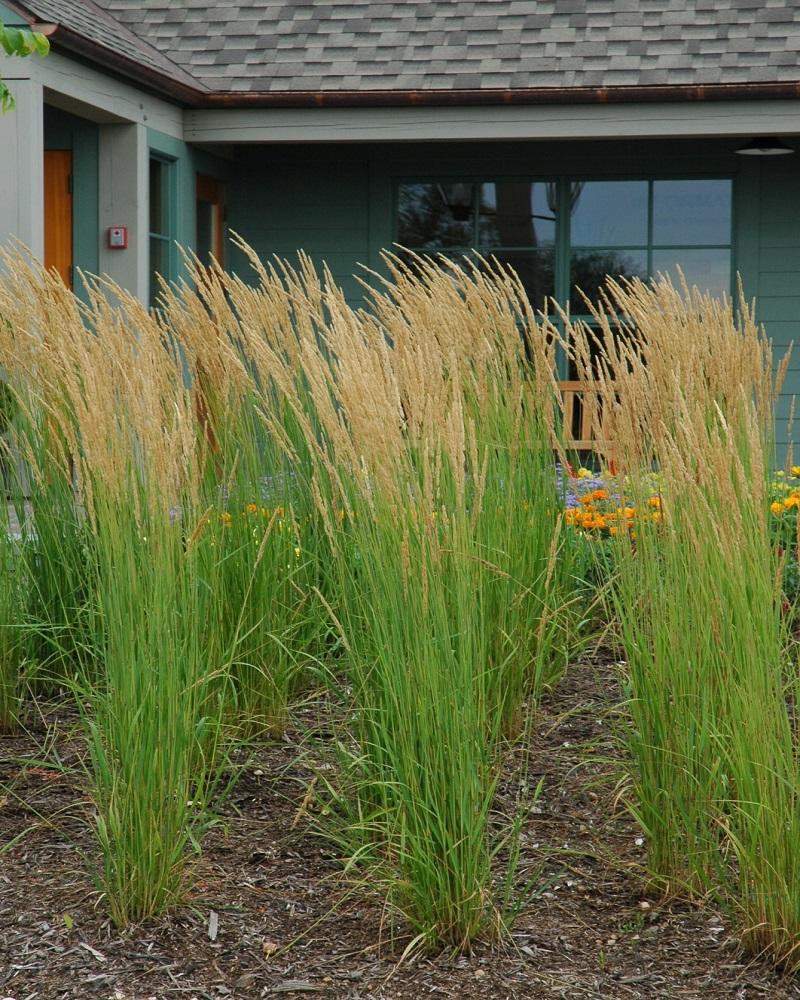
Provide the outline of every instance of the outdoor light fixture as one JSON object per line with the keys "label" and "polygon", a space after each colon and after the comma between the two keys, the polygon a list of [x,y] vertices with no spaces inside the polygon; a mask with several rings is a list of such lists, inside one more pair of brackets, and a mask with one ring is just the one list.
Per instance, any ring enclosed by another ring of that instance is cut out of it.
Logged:
{"label": "outdoor light fixture", "polygon": [[792,154],[796,151],[778,138],[770,136],[771,137],[761,137],[755,138],[736,150],[736,153],[740,155],[757,156],[775,156]]}

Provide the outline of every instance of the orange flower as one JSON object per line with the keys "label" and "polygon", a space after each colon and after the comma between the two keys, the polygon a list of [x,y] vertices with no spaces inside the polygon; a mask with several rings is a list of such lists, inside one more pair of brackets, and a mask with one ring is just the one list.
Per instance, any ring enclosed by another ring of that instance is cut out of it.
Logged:
{"label": "orange flower", "polygon": [[651,496],[649,499],[649,504],[652,508],[659,509],[661,508],[661,500],[660,496]]}
{"label": "orange flower", "polygon": [[597,489],[592,492],[591,497],[595,500],[607,500],[609,496],[608,492],[603,489]]}
{"label": "orange flower", "polygon": [[586,494],[581,497],[581,503],[586,506],[591,506],[593,498],[591,494]]}

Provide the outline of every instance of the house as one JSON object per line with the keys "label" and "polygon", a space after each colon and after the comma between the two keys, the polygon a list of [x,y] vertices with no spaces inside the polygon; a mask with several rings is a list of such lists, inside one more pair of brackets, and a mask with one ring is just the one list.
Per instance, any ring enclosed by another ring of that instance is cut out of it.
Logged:
{"label": "house", "polygon": [[[245,0],[210,4],[201,0],[0,0],[0,17],[8,24],[32,25],[48,34],[53,48],[47,59],[0,59],[0,70],[16,96],[17,110],[0,118],[0,241],[17,236],[73,284],[77,269],[108,273],[147,302],[154,272],[176,279],[181,266],[174,240],[244,270],[241,255],[223,238],[226,229],[238,232],[262,254],[290,255],[300,247],[327,264],[355,299],[359,264],[380,269],[380,251],[393,243],[460,256],[475,247],[515,266],[536,304],[550,294],[582,311],[575,284],[591,295],[606,273],[648,275],[681,267],[691,283],[730,294],[738,271],[779,352],[800,337],[800,3],[787,0],[322,0]],[[789,398],[800,386],[800,354],[792,366],[781,411],[781,438],[786,442]]]}

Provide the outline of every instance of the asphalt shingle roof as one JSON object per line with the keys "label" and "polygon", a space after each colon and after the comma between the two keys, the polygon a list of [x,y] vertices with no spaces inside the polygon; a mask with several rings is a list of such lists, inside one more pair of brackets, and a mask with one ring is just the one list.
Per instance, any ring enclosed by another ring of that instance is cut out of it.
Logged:
{"label": "asphalt shingle roof", "polygon": [[800,0],[457,0],[249,0],[209,3],[204,0],[35,0],[29,5],[59,21],[58,7],[77,22],[81,11],[102,8],[148,43],[153,50],[214,91],[450,90],[492,88],[578,87],[783,82],[800,80]]}
{"label": "asphalt shingle roof", "polygon": [[94,0],[24,0],[23,6],[42,22],[53,22],[77,33],[94,44],[125,57],[140,65],[169,77],[188,86],[203,87],[202,83],[164,54],[150,44],[144,32],[137,34],[134,25],[127,25]]}

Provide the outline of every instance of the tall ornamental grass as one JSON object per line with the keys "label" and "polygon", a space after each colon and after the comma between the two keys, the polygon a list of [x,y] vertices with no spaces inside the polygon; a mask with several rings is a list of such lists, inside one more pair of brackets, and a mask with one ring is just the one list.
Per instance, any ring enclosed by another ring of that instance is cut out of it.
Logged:
{"label": "tall ornamental grass", "polygon": [[[642,510],[649,492],[646,475],[657,466],[663,483],[660,508],[636,520],[635,532],[619,531],[614,595],[627,661],[626,674],[631,722],[628,736],[636,810],[648,838],[648,863],[652,880],[664,891],[718,892],[738,917],[747,944],[796,967],[800,928],[797,893],[800,771],[790,707],[796,698],[797,666],[787,659],[785,626],[781,616],[781,555],[772,547],[768,527],[768,468],[772,455],[774,403],[786,363],[774,378],[770,346],[742,302],[736,318],[730,305],[661,282],[655,286],[610,284],[606,305],[594,317],[603,332],[604,352],[600,367],[605,427],[612,427],[615,460],[627,474],[632,502]],[[579,360],[588,368],[588,330],[569,330]]]}
{"label": "tall ornamental grass", "polygon": [[[441,941],[466,949],[479,934],[499,932],[510,912],[506,890],[514,875],[514,849],[498,888],[494,862],[504,838],[491,828],[490,813],[503,759],[502,734],[522,729],[527,704],[558,671],[554,627],[565,599],[564,577],[554,569],[560,550],[553,453],[548,423],[535,419],[537,399],[551,405],[552,372],[544,338],[526,311],[518,284],[417,262],[421,275],[390,259],[393,280],[374,293],[371,310],[353,311],[328,276],[323,282],[308,268],[262,270],[257,292],[227,284],[228,299],[242,322],[237,333],[304,435],[301,444],[287,438],[284,409],[263,413],[275,439],[300,461],[331,551],[326,601],[345,650],[337,690],[347,693],[354,740],[341,781],[351,852],[368,861],[395,910],[405,915],[419,942]],[[290,337],[278,337],[264,306],[285,286],[297,318]],[[539,345],[541,367],[529,363],[520,329],[527,322]],[[254,328],[268,333],[257,341],[247,338]],[[523,546],[509,536],[511,530],[523,533]]]}
{"label": "tall ornamental grass", "polygon": [[22,550],[25,544],[23,538],[16,538],[12,528],[8,504],[4,496],[0,494],[0,578],[2,582],[0,589],[0,732],[12,732],[20,725],[22,708],[22,671],[24,660],[23,630],[26,611],[26,596],[23,581],[23,565]]}
{"label": "tall ornamental grass", "polygon": [[[19,423],[19,445],[35,481],[34,515],[45,556],[26,563],[32,585],[57,591],[48,663],[79,693],[90,749],[89,777],[101,858],[99,878],[115,921],[123,923],[157,913],[181,899],[191,881],[190,851],[208,820],[223,728],[249,737],[280,730],[309,664],[328,678],[350,724],[340,741],[344,761],[338,785],[350,843],[420,940],[468,948],[479,934],[498,934],[512,917],[511,893],[522,810],[500,831],[491,816],[508,741],[526,732],[540,692],[558,681],[575,628],[570,539],[562,535],[555,469],[553,343],[531,312],[519,280],[492,264],[464,270],[417,258],[410,266],[388,256],[385,282],[372,275],[367,309],[353,310],[328,273],[319,274],[307,259],[265,267],[249,252],[256,271],[252,286],[218,268],[193,268],[191,284],[163,291],[154,314],[109,282],[90,282],[84,307],[51,276],[8,259],[1,303],[11,320],[0,341],[0,365],[12,371],[31,399]],[[32,615],[32,638],[48,630]]]}
{"label": "tall ornamental grass", "polygon": [[308,684],[308,667],[317,660],[325,630],[324,609],[317,598],[325,549],[313,501],[308,493],[296,447],[292,447],[292,461],[265,421],[265,412],[280,428],[280,438],[300,443],[289,414],[276,393],[256,347],[265,339],[290,347],[294,343],[293,315],[285,289],[261,302],[258,289],[249,288],[216,266],[207,269],[193,262],[190,283],[162,293],[163,320],[179,344],[191,378],[196,416],[203,442],[200,494],[215,513],[212,522],[215,599],[211,613],[214,630],[230,662],[229,713],[242,734],[253,737],[279,733],[287,722],[290,701]]}
{"label": "tall ornamental grass", "polygon": [[93,373],[77,373],[67,362],[71,332],[83,329],[79,303],[62,284],[45,278],[38,269],[22,265],[12,255],[0,255],[0,264],[7,273],[0,286],[0,367],[14,400],[13,417],[6,428],[6,489],[18,523],[24,527],[26,543],[21,551],[25,615],[22,624],[22,646],[26,663],[26,681],[35,694],[50,695],[83,670],[94,670],[95,631],[90,584],[93,556],[76,477],[74,423],[66,380],[80,378],[88,392]]}
{"label": "tall ornamental grass", "polygon": [[[81,307],[56,277],[9,260],[3,288],[15,342],[3,365],[28,382],[29,398],[18,421],[18,446],[32,469],[35,552],[25,582],[36,601],[52,566],[81,580],[81,600],[91,624],[87,638],[72,638],[67,682],[77,694],[89,746],[88,781],[99,851],[98,880],[113,919],[120,925],[154,915],[183,898],[190,884],[190,852],[208,815],[210,778],[218,761],[217,739],[219,711],[207,688],[224,663],[216,636],[205,627],[214,581],[199,574],[206,518],[199,516],[199,453],[192,401],[173,342],[159,320],[121,289],[96,283],[89,288],[90,305]],[[58,625],[63,611],[67,630],[80,618],[80,609],[59,604],[55,610]],[[79,554],[74,544],[78,532],[89,541]],[[47,631],[34,619],[35,634]],[[60,516],[70,528],[56,528]]]}

